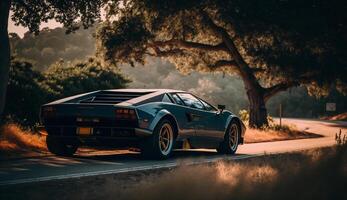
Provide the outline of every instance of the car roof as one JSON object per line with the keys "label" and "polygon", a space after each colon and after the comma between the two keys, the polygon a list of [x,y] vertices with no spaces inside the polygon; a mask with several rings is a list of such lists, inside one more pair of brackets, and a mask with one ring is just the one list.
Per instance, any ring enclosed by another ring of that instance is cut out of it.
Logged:
{"label": "car roof", "polygon": [[148,99],[161,95],[165,93],[184,92],[186,92],[181,90],[165,89],[116,89],[112,90],[102,90],[105,91],[115,92],[140,93],[149,93],[135,98],[134,98],[120,103],[116,105],[124,106],[128,106],[133,105],[140,104]]}
{"label": "car roof", "polygon": [[109,90],[104,90],[102,91],[118,92],[129,92],[132,93],[130,92],[138,93],[136,92],[150,93],[154,92],[163,93],[182,92],[186,92],[181,90],[167,89],[111,89]]}
{"label": "car roof", "polygon": [[57,100],[44,105],[49,105],[62,103],[81,97],[94,94],[96,95],[101,92],[110,92],[129,93],[143,93],[145,94],[139,96],[116,104],[116,105],[127,106],[138,105],[144,102],[148,99],[167,93],[182,92],[186,92],[181,90],[165,89],[111,89],[109,90],[101,90],[95,91],[88,93],[81,94]]}

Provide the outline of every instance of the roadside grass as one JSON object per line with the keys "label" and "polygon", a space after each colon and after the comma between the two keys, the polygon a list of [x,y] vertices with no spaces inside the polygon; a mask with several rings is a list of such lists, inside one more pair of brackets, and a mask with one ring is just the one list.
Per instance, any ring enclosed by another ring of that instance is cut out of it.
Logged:
{"label": "roadside grass", "polygon": [[284,200],[300,200],[313,199],[317,200],[338,199],[347,199],[346,187],[347,183],[347,150],[346,137],[337,134],[337,146],[292,153],[265,156],[243,160],[229,161],[221,161],[216,163],[188,166],[183,163],[178,168],[151,170],[117,174],[88,177],[74,179],[60,180],[31,184],[25,184],[0,187],[0,195],[5,199],[70,199],[109,199],[132,200],[142,200],[146,199],[159,200],[195,199],[204,200],[216,199],[220,200],[235,199],[247,200],[251,199]]}
{"label": "roadside grass", "polygon": [[346,184],[347,186],[347,147],[346,138],[341,140],[340,134],[340,142],[335,147],[311,150],[297,153],[291,153],[279,155],[269,155],[264,157],[237,162],[218,162],[218,164],[197,166],[182,166],[169,172],[165,172],[160,175],[148,177],[130,187],[124,191],[118,191],[119,194],[110,192],[113,195],[120,196],[124,199],[164,199],[168,200],[179,199],[258,199],[281,199],[285,200],[302,199],[347,199]]}
{"label": "roadside grass", "polygon": [[4,124],[0,129],[0,153],[1,157],[9,157],[18,156],[27,153],[33,153],[31,152],[39,153],[46,152],[47,150],[45,142],[45,138],[41,136],[36,133],[31,132],[30,130],[26,130],[17,124]]}

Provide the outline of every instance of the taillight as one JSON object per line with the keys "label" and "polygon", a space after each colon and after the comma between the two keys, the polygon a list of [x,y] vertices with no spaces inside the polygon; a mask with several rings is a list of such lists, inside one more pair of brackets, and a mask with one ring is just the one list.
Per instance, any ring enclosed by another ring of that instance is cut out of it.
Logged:
{"label": "taillight", "polygon": [[133,109],[121,108],[123,109],[118,109],[114,112],[116,112],[116,119],[127,120],[136,120],[137,118],[135,110]]}

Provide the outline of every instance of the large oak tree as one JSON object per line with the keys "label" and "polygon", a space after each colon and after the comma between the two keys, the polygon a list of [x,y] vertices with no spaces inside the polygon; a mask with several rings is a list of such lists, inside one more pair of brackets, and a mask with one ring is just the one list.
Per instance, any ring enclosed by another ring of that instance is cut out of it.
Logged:
{"label": "large oak tree", "polygon": [[120,63],[144,63],[147,56],[163,57],[168,59],[175,64],[178,69],[185,72],[193,70],[204,71],[220,71],[237,74],[242,78],[249,101],[250,113],[250,126],[259,127],[267,123],[266,101],[279,92],[294,86],[304,85],[317,94],[328,91],[332,87],[336,87],[341,91],[345,88],[347,81],[347,26],[346,3],[342,1],[326,0],[229,0],[123,0],[113,2],[108,8],[108,19],[98,33],[99,43],[99,51],[106,61]]}
{"label": "large oak tree", "polygon": [[0,121],[5,106],[6,92],[9,77],[10,59],[10,48],[8,32],[8,26],[10,9],[13,13],[11,18],[17,25],[21,25],[28,28],[32,32],[38,33],[41,22],[47,22],[52,19],[64,25],[69,31],[73,31],[79,28],[81,24],[85,29],[100,19],[101,8],[108,2],[105,0],[29,0],[1,0],[0,3]]}

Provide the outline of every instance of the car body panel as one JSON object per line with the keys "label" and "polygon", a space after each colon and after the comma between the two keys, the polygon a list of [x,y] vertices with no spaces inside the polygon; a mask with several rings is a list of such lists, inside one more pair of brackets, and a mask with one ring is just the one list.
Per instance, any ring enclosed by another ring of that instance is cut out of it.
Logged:
{"label": "car body panel", "polygon": [[[161,101],[164,95],[170,95],[176,93],[186,93],[180,90],[156,89],[122,89],[120,90],[103,90],[72,96],[43,105],[41,109],[41,117],[43,125],[46,127],[48,133],[56,137],[73,138],[78,140],[82,143],[86,143],[90,140],[107,141],[107,143],[118,143],[115,141],[128,139],[135,140],[139,143],[145,138],[151,135],[160,121],[165,118],[170,119],[177,129],[176,137],[176,141],[188,141],[193,148],[216,148],[223,140],[228,127],[232,120],[237,120],[240,124],[241,132],[240,143],[243,142],[245,127],[239,118],[231,112],[226,110],[220,111],[216,109],[212,110],[205,110],[189,107],[185,105],[179,105],[173,102],[165,102]],[[136,120],[116,120],[115,117],[117,109],[133,110],[136,115]],[[92,128],[92,134],[87,137],[79,135],[75,131],[80,127],[88,127]]]}

